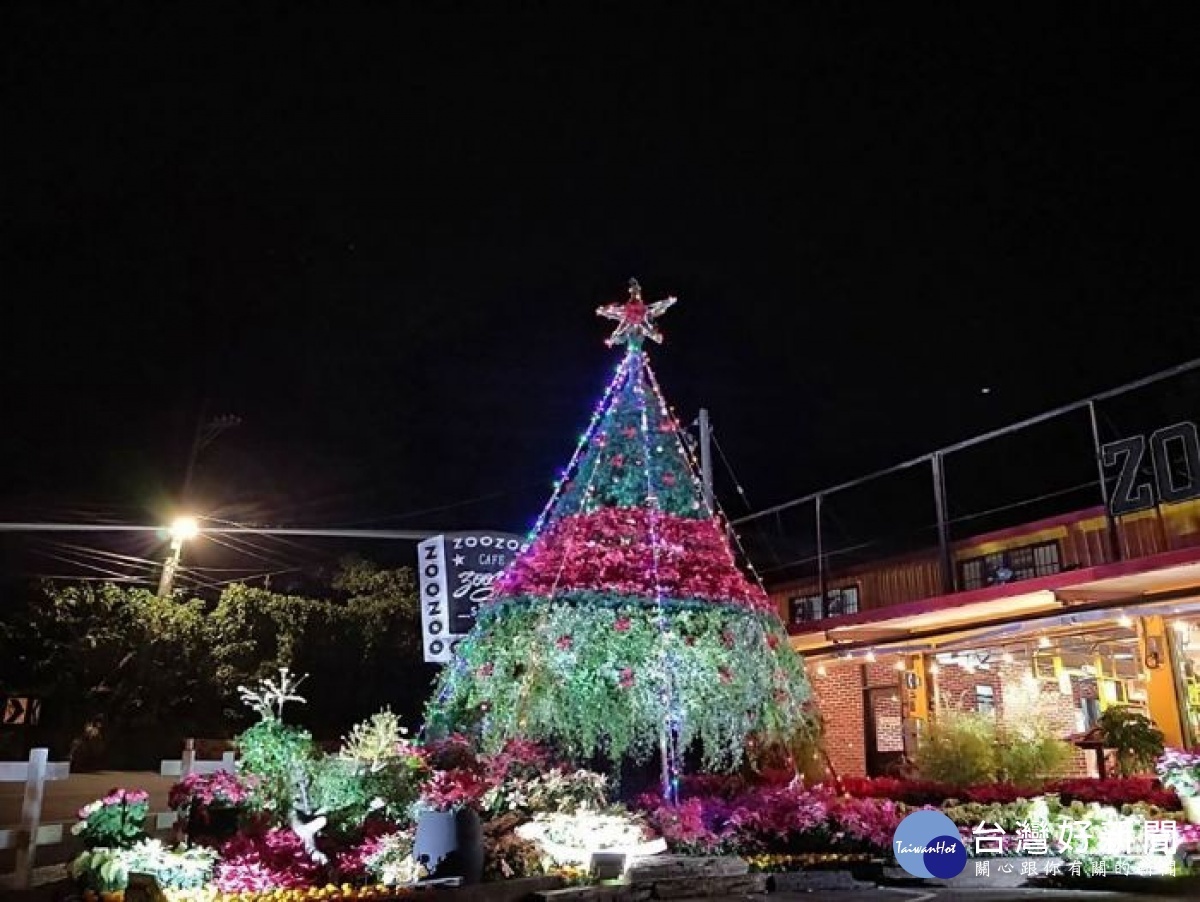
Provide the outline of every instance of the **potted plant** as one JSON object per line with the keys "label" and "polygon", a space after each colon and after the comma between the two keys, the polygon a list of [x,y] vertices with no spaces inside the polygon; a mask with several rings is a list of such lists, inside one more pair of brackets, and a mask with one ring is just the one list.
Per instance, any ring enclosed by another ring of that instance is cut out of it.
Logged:
{"label": "potted plant", "polygon": [[149,797],[146,791],[114,788],[103,798],[92,802],[80,809],[77,814],[79,820],[71,829],[72,834],[78,837],[85,848],[92,849],[104,847],[121,848],[130,846],[145,836],[144,824],[149,810]]}
{"label": "potted plant", "polygon": [[1105,746],[1115,751],[1118,771],[1121,776],[1130,776],[1151,771],[1157,759],[1163,752],[1163,734],[1145,714],[1126,706],[1111,706],[1103,713],[1097,724],[1103,737]]}
{"label": "potted plant", "polygon": [[222,839],[229,838],[237,831],[241,812],[249,805],[256,780],[251,776],[241,777],[235,773],[221,771],[211,774],[192,774],[173,786],[168,794],[168,804],[178,815],[190,839],[200,836]]}
{"label": "potted plant", "polygon": [[1200,753],[1169,749],[1158,759],[1156,770],[1163,785],[1178,794],[1189,822],[1195,824],[1200,824]]}
{"label": "potted plant", "polygon": [[426,763],[432,773],[423,783],[417,809],[417,823],[413,846],[413,858],[435,878],[458,877],[468,884],[481,882],[484,862],[484,845],[478,808],[485,793],[490,787],[482,768],[466,741],[458,737],[423,749]]}

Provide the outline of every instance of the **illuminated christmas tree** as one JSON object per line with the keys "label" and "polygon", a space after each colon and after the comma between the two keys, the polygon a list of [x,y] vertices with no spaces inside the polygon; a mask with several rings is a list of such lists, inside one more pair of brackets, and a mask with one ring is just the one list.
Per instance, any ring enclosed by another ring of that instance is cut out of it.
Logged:
{"label": "illuminated christmas tree", "polygon": [[709,508],[678,422],[667,406],[643,347],[644,339],[663,340],[654,322],[676,299],[645,304],[636,281],[631,281],[629,301],[596,312],[619,323],[608,344],[625,344],[625,352],[553,494],[530,535],[528,546],[499,578],[493,598],[481,608],[474,629],[442,675],[430,711],[431,719],[455,729],[477,732],[485,747],[494,748],[515,737],[548,741],[576,757],[645,760],[657,751],[662,755],[665,791],[671,795],[684,752],[696,748],[708,770],[737,765],[750,739],[786,741],[804,722],[803,706],[809,691],[801,661],[789,646],[783,625],[762,588],[738,570],[721,515]]}

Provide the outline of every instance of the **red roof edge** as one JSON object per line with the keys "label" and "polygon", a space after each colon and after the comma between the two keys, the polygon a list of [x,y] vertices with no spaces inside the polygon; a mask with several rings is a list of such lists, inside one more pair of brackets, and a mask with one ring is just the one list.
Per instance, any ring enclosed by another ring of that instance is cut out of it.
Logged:
{"label": "red roof edge", "polygon": [[915,601],[872,609],[854,614],[822,619],[798,626],[788,624],[789,635],[808,635],[842,627],[865,624],[912,616],[1041,591],[1065,589],[1096,581],[1200,562],[1200,545],[1135,559],[1064,571],[1053,575],[978,589],[929,597]]}

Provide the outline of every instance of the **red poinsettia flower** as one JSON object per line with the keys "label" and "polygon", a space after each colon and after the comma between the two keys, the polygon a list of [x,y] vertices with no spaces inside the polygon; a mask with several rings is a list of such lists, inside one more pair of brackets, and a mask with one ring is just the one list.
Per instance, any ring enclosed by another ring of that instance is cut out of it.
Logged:
{"label": "red poinsettia flower", "polygon": [[631,626],[631,620],[627,617],[622,616],[617,618],[614,624],[614,629],[619,632],[626,632],[630,630]]}
{"label": "red poinsettia flower", "polygon": [[625,459],[623,454],[615,454],[611,460],[612,466],[617,467],[623,467]]}
{"label": "red poinsettia flower", "polygon": [[559,637],[556,641],[556,647],[562,650],[570,649],[572,645],[572,637],[565,635]]}
{"label": "red poinsettia flower", "polygon": [[627,689],[633,687],[635,680],[633,669],[627,667],[622,669],[619,684],[621,688]]}
{"label": "red poinsettia flower", "polygon": [[777,635],[773,633],[768,633],[766,639],[766,641],[769,647],[769,648],[773,650],[777,648],[779,640]]}

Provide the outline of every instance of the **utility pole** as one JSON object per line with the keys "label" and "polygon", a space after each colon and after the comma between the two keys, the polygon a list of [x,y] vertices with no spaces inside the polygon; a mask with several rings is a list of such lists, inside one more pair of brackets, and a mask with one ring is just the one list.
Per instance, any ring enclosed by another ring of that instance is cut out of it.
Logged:
{"label": "utility pole", "polygon": [[212,418],[206,418],[207,399],[197,420],[196,428],[188,456],[181,495],[181,499],[184,505],[188,504],[195,469],[200,453],[222,433],[241,424],[241,419],[234,415],[222,415]]}
{"label": "utility pole", "polygon": [[708,409],[702,408],[699,412],[698,422],[699,426],[702,486],[704,499],[710,513],[715,510],[714,499],[711,442],[711,427]]}

